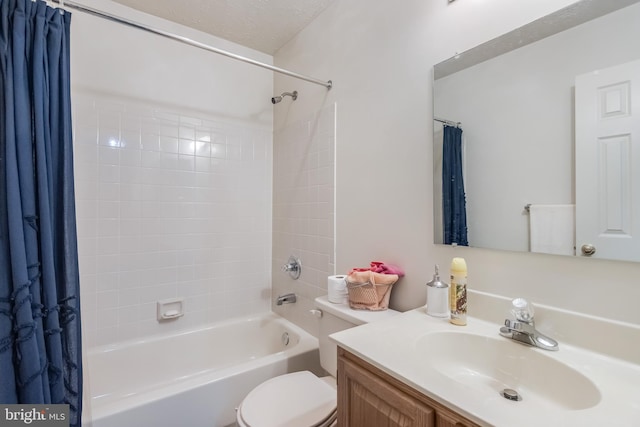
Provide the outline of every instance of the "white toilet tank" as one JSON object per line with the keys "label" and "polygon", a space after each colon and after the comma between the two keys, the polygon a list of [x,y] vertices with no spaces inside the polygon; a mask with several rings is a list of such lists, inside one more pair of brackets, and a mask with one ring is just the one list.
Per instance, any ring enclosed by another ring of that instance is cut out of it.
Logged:
{"label": "white toilet tank", "polygon": [[321,365],[329,374],[335,378],[337,374],[337,345],[329,339],[329,335],[337,332],[357,326],[397,315],[399,312],[390,309],[382,311],[356,310],[349,307],[348,304],[338,304],[329,302],[326,296],[315,298],[316,308],[322,311],[322,316],[319,321],[319,345],[320,361]]}

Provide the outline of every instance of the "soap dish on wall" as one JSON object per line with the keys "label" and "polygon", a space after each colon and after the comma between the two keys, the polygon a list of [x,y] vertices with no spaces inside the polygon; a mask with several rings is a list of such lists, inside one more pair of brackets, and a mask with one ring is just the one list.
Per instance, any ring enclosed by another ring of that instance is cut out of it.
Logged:
{"label": "soap dish on wall", "polygon": [[184,308],[184,298],[171,298],[157,301],[157,320],[160,322],[177,319],[184,315],[183,307]]}

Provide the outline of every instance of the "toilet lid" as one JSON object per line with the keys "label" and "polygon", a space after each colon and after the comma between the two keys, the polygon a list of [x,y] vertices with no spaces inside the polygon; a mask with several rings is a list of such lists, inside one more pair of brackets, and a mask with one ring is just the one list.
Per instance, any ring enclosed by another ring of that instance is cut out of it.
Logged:
{"label": "toilet lid", "polygon": [[239,412],[243,422],[250,426],[269,427],[296,427],[317,425],[329,417],[336,408],[336,390],[307,370],[275,377],[261,384],[250,392],[242,403]]}

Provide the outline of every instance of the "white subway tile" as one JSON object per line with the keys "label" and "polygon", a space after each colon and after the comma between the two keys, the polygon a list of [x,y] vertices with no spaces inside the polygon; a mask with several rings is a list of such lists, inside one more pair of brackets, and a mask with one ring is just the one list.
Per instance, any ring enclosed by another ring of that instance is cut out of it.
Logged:
{"label": "white subway tile", "polygon": [[226,158],[229,160],[238,161],[242,160],[242,156],[241,147],[238,145],[232,145],[228,144],[227,147]]}
{"label": "white subway tile", "polygon": [[142,172],[144,169],[137,167],[133,167],[124,165],[120,167],[120,178],[119,182],[126,184],[139,184],[143,182],[142,176]]}
{"label": "white subway tile", "polygon": [[140,278],[142,274],[140,270],[132,270],[130,271],[121,271],[119,274],[119,288],[120,292],[127,290],[131,292],[131,296],[135,295],[136,305],[140,299]]}
{"label": "white subway tile", "polygon": [[[170,332],[185,325],[193,326],[236,313],[230,309],[239,297],[247,301],[237,303],[239,311],[268,310],[271,303],[265,292],[269,295],[271,238],[271,133],[262,129],[229,124],[215,118],[194,117],[131,101],[87,96],[74,103],[75,125],[75,164],[80,261],[84,292],[93,305],[83,303],[85,311],[92,311],[85,326],[96,333],[91,345],[104,344],[154,333]],[[155,318],[156,300],[179,295],[187,296],[185,321],[180,325],[160,325]],[[298,184],[292,175],[289,182],[292,188]],[[91,106],[99,103],[99,115]],[[253,266],[247,274],[246,265]],[[234,292],[219,292],[225,288]]]}
{"label": "white subway tile", "polygon": [[128,166],[137,167],[141,165],[141,152],[139,148],[139,142],[135,142],[135,145],[129,140],[126,141],[126,146],[124,140],[121,139],[120,161],[120,165],[124,166]]}
{"label": "white subway tile", "polygon": [[117,328],[117,341],[128,341],[137,338],[141,336],[139,323],[128,323],[123,325],[119,324]]}
{"label": "white subway tile", "polygon": [[106,237],[116,235],[119,233],[120,229],[119,225],[119,221],[117,218],[111,217],[104,218],[100,217],[100,211],[99,213],[99,217],[97,221],[96,229],[97,237]]}
{"label": "white subway tile", "polygon": [[[115,182],[98,182],[98,192],[97,197],[98,201],[98,209],[101,209],[103,202],[107,201],[116,202],[120,200],[120,184]],[[100,216],[105,217],[104,214]]]}
{"label": "white subway tile", "polygon": [[186,155],[180,154],[178,157],[178,161],[176,165],[176,169],[183,171],[195,171],[195,157],[192,155]]}
{"label": "white subway tile", "polygon": [[120,270],[119,259],[119,255],[96,255],[95,271],[97,275],[99,275],[117,272]]}
{"label": "white subway tile", "polygon": [[110,147],[120,147],[120,133],[119,129],[107,128],[100,128],[98,134],[98,145]]}
{"label": "white subway tile", "polygon": [[109,237],[98,237],[96,240],[96,255],[108,255],[117,254],[120,252],[119,237],[117,236],[113,236]]}
{"label": "white subway tile", "polygon": [[179,154],[179,139],[175,136],[169,136],[161,134],[159,142],[160,144],[160,151],[167,153]]}
{"label": "white subway tile", "polygon": [[128,109],[128,112],[122,113],[121,118],[121,130],[129,132],[136,132],[139,134],[141,130],[141,117],[132,111]]}
{"label": "white subway tile", "polygon": [[100,164],[98,166],[98,180],[101,182],[109,182],[116,183],[120,181],[120,167],[116,165]]}
{"label": "white subway tile", "polygon": [[127,219],[137,219],[141,218],[142,214],[141,202],[137,200],[130,200],[128,201],[124,200],[120,202],[120,218]]}
{"label": "white subway tile", "polygon": [[116,290],[108,290],[110,291],[97,292],[97,305],[99,314],[98,321],[100,322],[101,317],[100,312],[108,312],[103,315],[102,321],[110,320],[105,326],[114,326],[115,319],[111,318],[116,314],[112,312],[112,309],[117,308],[118,304],[118,294]]}
{"label": "white subway tile", "polygon": [[140,318],[140,311],[138,305],[127,305],[128,301],[123,298],[120,301],[120,305],[117,312],[118,318],[118,325],[127,326],[134,323],[138,322]]}
{"label": "white subway tile", "polygon": [[184,155],[195,155],[196,143],[193,136],[191,139],[187,139],[183,137],[181,137],[178,141],[178,150],[179,154]]}
{"label": "white subway tile", "polygon": [[211,143],[208,141],[196,140],[195,143],[195,155],[201,157],[207,157],[207,158],[211,156]]}
{"label": "white subway tile", "polygon": [[219,159],[226,159],[227,157],[227,144],[215,142],[211,144],[211,157]]}
{"label": "white subway tile", "polygon": [[142,232],[141,231],[141,227],[143,220],[139,218],[120,218],[119,223],[119,235],[122,237],[140,236]]}
{"label": "white subway tile", "polygon": [[147,254],[141,253],[125,253],[123,252],[119,254],[119,261],[118,259],[120,273],[125,272],[131,272],[138,271],[142,269],[142,261]]}
{"label": "white subway tile", "polygon": [[162,154],[158,151],[148,151],[146,150],[141,152],[140,166],[147,168],[157,168],[161,167],[161,162]]}
{"label": "white subway tile", "polygon": [[[74,108],[73,113],[73,122],[76,127],[76,131],[83,127],[94,128],[98,126],[98,116],[96,111],[92,105],[88,105],[77,105],[78,108]],[[74,103],[78,104],[77,101],[74,97]]]}
{"label": "white subway tile", "polygon": [[79,269],[80,275],[86,276],[97,275],[97,256],[81,254],[80,252],[79,257]]}
{"label": "white subway tile", "polygon": [[95,346],[101,346],[111,344],[118,341],[119,337],[119,329],[115,326],[110,326],[106,325],[101,322],[98,322],[98,332],[96,336]]}
{"label": "white subway tile", "polygon": [[160,151],[160,137],[158,133],[145,132],[143,131],[140,138],[140,148],[145,151]]}
{"label": "white subway tile", "polygon": [[193,142],[195,140],[196,134],[195,126],[180,125],[179,130],[179,138],[182,139],[189,140]]}
{"label": "white subway tile", "polygon": [[89,125],[85,123],[82,123],[76,127],[73,137],[74,145],[78,146],[87,147],[91,147],[97,145],[98,141],[98,134],[95,127]]}

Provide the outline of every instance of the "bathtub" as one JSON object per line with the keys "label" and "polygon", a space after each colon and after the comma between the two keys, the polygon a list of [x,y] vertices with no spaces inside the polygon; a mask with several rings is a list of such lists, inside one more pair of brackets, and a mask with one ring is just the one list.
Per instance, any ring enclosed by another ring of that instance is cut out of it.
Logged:
{"label": "bathtub", "polygon": [[235,422],[235,409],[250,390],[267,379],[282,374],[306,369],[320,373],[317,338],[272,312],[256,317],[231,319],[199,329],[165,336],[92,349],[87,352],[85,386],[90,396],[84,399],[83,427],[172,427],[177,426],[200,427],[219,427],[231,425]]}

